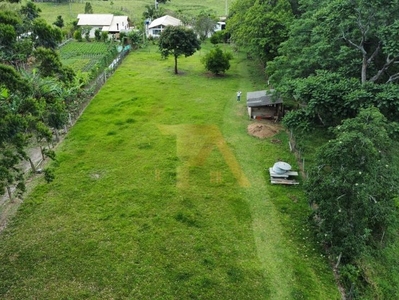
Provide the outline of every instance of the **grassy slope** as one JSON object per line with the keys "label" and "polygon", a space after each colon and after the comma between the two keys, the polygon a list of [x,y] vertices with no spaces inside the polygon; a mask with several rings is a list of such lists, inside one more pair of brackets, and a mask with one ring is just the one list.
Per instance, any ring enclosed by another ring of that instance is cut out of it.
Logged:
{"label": "grassy slope", "polygon": [[[154,1],[149,0],[145,1],[131,0],[114,0],[112,6],[110,1],[89,1],[93,8],[94,13],[108,13],[128,15],[133,22],[136,23],[142,20],[142,13],[145,9],[145,5],[153,5]],[[42,11],[40,15],[50,23],[53,23],[56,19],[56,15],[61,15],[66,23],[76,20],[77,15],[84,12],[86,0],[85,2],[59,3],[46,2],[42,3],[39,2],[35,3]],[[202,10],[206,10],[210,9],[216,12],[217,15],[225,15],[225,1],[205,0],[201,1],[189,0],[173,0],[164,5],[159,5],[166,10],[176,11],[180,10],[188,14],[196,15]],[[229,8],[232,2],[231,0],[227,0]]]}
{"label": "grassy slope", "polygon": [[[307,208],[299,188],[269,186],[264,168],[271,165],[278,157],[295,164],[287,150],[285,134],[280,134],[281,144],[258,140],[246,134],[245,104],[235,102],[235,91],[262,88],[261,82],[250,72],[252,67],[236,56],[228,76],[219,79],[205,76],[199,61],[205,50],[190,58],[180,58],[179,65],[182,75],[172,75],[173,60],[160,60],[160,55],[152,50],[131,54],[93,101],[66,139],[58,154],[57,178],[52,184],[39,186],[24,203],[14,221],[0,238],[0,298],[7,299],[37,298],[42,299],[68,298],[163,299],[339,299],[329,268],[308,240],[307,229],[304,223]],[[235,177],[241,169],[250,185]],[[188,166],[190,179],[184,182],[184,166]],[[241,167],[235,170],[234,159]]]}

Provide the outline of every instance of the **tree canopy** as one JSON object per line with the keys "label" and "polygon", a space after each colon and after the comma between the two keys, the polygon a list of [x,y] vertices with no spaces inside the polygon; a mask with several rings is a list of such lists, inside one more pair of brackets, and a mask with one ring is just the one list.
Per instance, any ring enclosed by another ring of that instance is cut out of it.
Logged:
{"label": "tree canopy", "polygon": [[367,246],[372,246],[374,242],[378,242],[394,219],[395,213],[395,203],[394,199],[398,193],[397,181],[398,177],[398,171],[393,161],[393,144],[389,135],[390,125],[382,114],[374,107],[361,110],[355,118],[345,120],[342,124],[335,129],[336,138],[331,140],[317,151],[316,165],[311,171],[306,185],[306,189],[309,201],[317,207],[314,213],[319,238],[328,248],[330,252],[348,262],[352,262],[361,255]]}
{"label": "tree canopy", "polygon": [[227,52],[223,52],[218,46],[215,46],[212,50],[203,57],[202,62],[204,65],[206,70],[210,71],[216,75],[223,73],[225,73],[230,67],[230,61],[233,57],[231,53]]}
{"label": "tree canopy", "polygon": [[175,63],[174,72],[178,74],[177,64],[177,60],[179,56],[183,55],[186,57],[193,55],[196,51],[200,49],[200,42],[197,38],[193,30],[186,28],[182,26],[167,26],[160,36],[159,41],[159,48],[161,52],[162,57],[166,59],[169,55],[173,55]]}

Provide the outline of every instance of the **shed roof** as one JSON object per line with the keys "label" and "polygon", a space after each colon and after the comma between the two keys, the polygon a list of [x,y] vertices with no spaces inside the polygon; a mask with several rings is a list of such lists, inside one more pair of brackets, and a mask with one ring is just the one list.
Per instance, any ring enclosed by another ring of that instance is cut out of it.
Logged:
{"label": "shed roof", "polygon": [[78,14],[78,18],[79,20],[77,25],[80,26],[110,26],[112,22],[112,20],[114,16],[111,14]]}
{"label": "shed roof", "polygon": [[151,22],[148,28],[152,28],[157,27],[162,25],[165,26],[177,26],[182,25],[182,24],[181,20],[178,19],[168,15],[166,15],[162,17],[154,20]]}
{"label": "shed roof", "polygon": [[253,107],[264,106],[283,103],[282,99],[273,97],[273,94],[274,90],[260,90],[262,91],[247,92],[247,106],[249,107]]}

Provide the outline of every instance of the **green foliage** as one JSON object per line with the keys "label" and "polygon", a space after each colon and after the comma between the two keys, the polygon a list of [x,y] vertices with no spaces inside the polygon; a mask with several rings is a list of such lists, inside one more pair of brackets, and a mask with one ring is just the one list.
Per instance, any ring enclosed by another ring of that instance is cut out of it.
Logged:
{"label": "green foliage", "polygon": [[394,199],[398,191],[396,182],[398,171],[393,163],[392,150],[392,143],[387,131],[388,123],[381,113],[376,108],[362,109],[356,118],[346,120],[335,129],[336,138],[330,141],[318,150],[316,166],[310,172],[306,187],[309,202],[316,205],[314,217],[317,227],[318,237],[321,242],[327,246],[328,251],[334,255],[342,254],[343,262],[353,262],[365,251],[366,247],[372,246],[374,241],[380,240],[394,219],[395,204]]}
{"label": "green foliage", "polygon": [[213,44],[224,43],[228,43],[230,38],[230,35],[228,31],[224,30],[219,30],[221,31],[214,32],[210,38],[210,42]]}
{"label": "green foliage", "polygon": [[47,167],[44,171],[44,178],[47,183],[50,183],[54,181],[55,177],[54,171],[52,169],[48,168]]}
{"label": "green foliage", "polygon": [[35,47],[43,47],[47,48],[56,49],[58,45],[62,40],[62,33],[59,28],[54,26],[48,25],[44,19],[39,18],[34,20],[33,25],[33,35],[35,38],[33,42]]}
{"label": "green foliage", "polygon": [[95,39],[98,43],[101,39],[101,30],[99,29],[95,29]]}
{"label": "green foliage", "polygon": [[58,53],[51,49],[47,49],[42,47],[40,47],[35,50],[34,54],[39,64],[38,67],[42,77],[49,77],[59,75],[62,73],[62,64],[59,57]]}
{"label": "green foliage", "polygon": [[21,93],[25,95],[29,93],[30,92],[30,88],[28,84],[23,79],[21,76],[13,67],[1,64],[0,65],[0,88],[6,88],[10,91],[18,93]]}
{"label": "green foliage", "polygon": [[26,6],[22,5],[20,10],[20,14],[21,14],[25,22],[31,23],[33,20],[39,17],[41,10],[39,7],[37,7],[33,1],[27,1]]}
{"label": "green foliage", "polygon": [[201,12],[195,17],[193,26],[194,30],[199,36],[201,41],[204,41],[210,35],[214,32],[215,27],[217,23],[217,18],[215,12],[214,12],[210,10],[206,10],[208,11],[203,11]]}
{"label": "green foliage", "polygon": [[132,31],[129,32],[127,38],[128,36],[128,40],[133,49],[137,49],[143,42],[143,33],[140,33],[142,32],[132,30]]}
{"label": "green foliage", "polygon": [[164,9],[158,7],[158,9],[153,5],[146,5],[143,14],[142,14],[144,19],[145,19],[153,20],[161,17],[166,14],[165,13]]}
{"label": "green foliage", "polygon": [[61,15],[58,15],[56,20],[53,24],[58,27],[61,28],[65,27],[64,26],[64,21]]}
{"label": "green foliage", "polygon": [[231,9],[230,16],[226,29],[231,33],[231,40],[237,45],[245,49],[255,58],[265,64],[277,57],[279,45],[288,38],[288,29],[293,19],[290,3],[286,0],[269,1],[255,0],[241,0],[234,3]]}
{"label": "green foliage", "polygon": [[224,52],[217,46],[214,48],[202,58],[202,62],[204,65],[206,70],[210,71],[216,75],[220,74],[221,73],[225,73],[230,67],[230,61],[233,57],[231,53],[229,52]]}
{"label": "green foliage", "polygon": [[74,39],[80,42],[81,42],[83,41],[82,34],[80,30],[75,30],[74,33]]}
{"label": "green foliage", "polygon": [[278,57],[272,63],[268,64],[267,70],[273,83],[279,82],[283,79],[292,78],[306,77],[321,69],[338,73],[343,76],[357,78],[363,83],[368,81],[377,83],[392,82],[398,79],[399,70],[395,62],[399,59],[396,27],[397,23],[395,16],[399,13],[397,4],[392,6],[383,1],[364,1],[337,0],[333,1],[320,1],[316,3],[309,1],[304,1],[301,8],[302,14],[300,18],[293,20],[289,37],[281,46]]}
{"label": "green foliage", "polygon": [[167,26],[160,36],[159,41],[159,49],[163,58],[167,58],[169,55],[173,55],[175,60],[175,66],[174,70],[175,74],[178,74],[177,65],[177,58],[182,55],[186,57],[193,55],[196,51],[200,49],[200,42],[197,38],[193,30],[186,28],[182,26]]}
{"label": "green foliage", "polygon": [[15,188],[15,196],[20,197],[25,191],[24,172],[20,164],[23,160],[27,159],[27,155],[25,151],[28,143],[29,133],[32,128],[34,128],[39,121],[35,116],[35,107],[28,104],[24,97],[16,91],[1,88],[0,91],[0,175],[0,190],[4,191],[6,187],[9,191],[13,185]]}
{"label": "green foliage", "polygon": [[84,10],[85,14],[93,14],[93,10],[92,6],[90,2],[86,2],[85,4],[85,8]]}
{"label": "green foliage", "polygon": [[280,89],[287,98],[294,99],[305,106],[298,111],[288,114],[284,119],[285,124],[290,128],[295,128],[309,125],[336,126],[344,119],[356,116],[360,109],[372,106],[378,107],[383,114],[391,121],[397,120],[399,114],[395,108],[399,106],[399,86],[391,84],[378,84],[368,83],[362,84],[358,79],[349,79],[337,73],[325,71],[317,71],[315,75],[309,76],[307,78],[290,80],[280,85]]}
{"label": "green foliage", "polygon": [[109,40],[108,33],[109,32],[103,31],[101,33],[101,41],[106,42]]}

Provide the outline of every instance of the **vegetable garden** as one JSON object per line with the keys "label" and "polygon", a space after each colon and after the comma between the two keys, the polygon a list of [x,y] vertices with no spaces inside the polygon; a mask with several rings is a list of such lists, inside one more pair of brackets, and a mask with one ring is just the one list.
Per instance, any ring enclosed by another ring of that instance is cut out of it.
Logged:
{"label": "vegetable garden", "polygon": [[76,72],[87,72],[91,74],[93,78],[106,67],[110,64],[117,54],[116,44],[112,43],[94,42],[83,42],[71,41],[60,48],[60,56],[63,64],[72,68]]}

